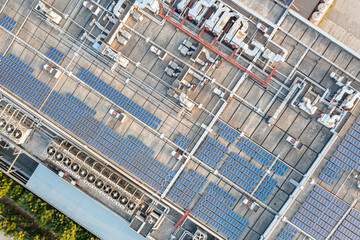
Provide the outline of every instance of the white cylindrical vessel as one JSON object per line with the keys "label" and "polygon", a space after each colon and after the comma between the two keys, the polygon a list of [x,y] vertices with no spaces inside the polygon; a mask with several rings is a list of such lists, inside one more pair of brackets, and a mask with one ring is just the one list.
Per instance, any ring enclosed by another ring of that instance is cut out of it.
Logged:
{"label": "white cylindrical vessel", "polygon": [[324,3],[320,3],[317,7],[317,9],[320,13],[324,13],[328,10],[329,6]]}
{"label": "white cylindrical vessel", "polygon": [[334,1],[335,0],[322,0],[323,3],[327,5],[331,5]]}
{"label": "white cylindrical vessel", "polygon": [[320,20],[321,21],[323,13],[322,15],[321,13],[317,11],[315,12],[311,15],[310,22],[311,22],[316,25],[319,24]]}

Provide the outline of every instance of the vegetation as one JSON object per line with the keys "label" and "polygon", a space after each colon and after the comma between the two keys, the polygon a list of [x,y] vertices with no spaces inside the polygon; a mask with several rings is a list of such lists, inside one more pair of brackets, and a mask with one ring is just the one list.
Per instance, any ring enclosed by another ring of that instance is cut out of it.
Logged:
{"label": "vegetation", "polygon": [[0,213],[2,217],[0,220],[0,229],[4,232],[6,236],[12,236],[18,240],[28,239],[37,240],[59,239],[68,240],[93,240],[98,239],[85,229],[78,225],[69,218],[42,200],[20,185],[16,183],[10,178],[0,172]]}

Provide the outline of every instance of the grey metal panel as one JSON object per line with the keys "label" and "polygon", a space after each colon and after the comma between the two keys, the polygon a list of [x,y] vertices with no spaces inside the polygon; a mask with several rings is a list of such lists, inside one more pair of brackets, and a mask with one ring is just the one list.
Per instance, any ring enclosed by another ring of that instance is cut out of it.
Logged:
{"label": "grey metal panel", "polygon": [[72,219],[102,239],[107,239],[112,240],[116,239],[137,240],[143,240],[144,238],[128,227],[129,223],[85,194],[81,192],[76,188],[71,186],[69,183],[60,178],[54,173],[43,166],[40,163],[26,185],[27,188]]}

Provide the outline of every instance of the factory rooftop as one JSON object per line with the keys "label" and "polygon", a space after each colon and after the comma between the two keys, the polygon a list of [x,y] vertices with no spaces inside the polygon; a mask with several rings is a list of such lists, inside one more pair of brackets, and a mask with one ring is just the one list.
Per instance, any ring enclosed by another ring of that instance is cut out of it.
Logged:
{"label": "factory rooftop", "polygon": [[307,1],[275,0],[240,0],[236,1],[192,0],[101,0],[95,1],[45,0],[0,0],[0,98],[1,170],[102,239],[112,239],[124,232],[120,239],[229,239],[236,240],[271,239],[360,239],[360,212],[358,175],[360,170],[360,129],[359,106],[360,56],[352,49],[316,26],[335,1],[323,1],[322,6]]}

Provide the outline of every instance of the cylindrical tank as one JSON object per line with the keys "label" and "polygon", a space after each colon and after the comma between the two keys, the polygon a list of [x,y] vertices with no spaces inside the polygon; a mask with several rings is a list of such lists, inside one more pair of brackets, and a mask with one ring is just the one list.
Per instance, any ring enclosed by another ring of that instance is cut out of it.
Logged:
{"label": "cylindrical tank", "polygon": [[318,11],[314,12],[311,16],[310,21],[311,22],[316,25],[320,22],[322,18],[322,14],[319,12]]}
{"label": "cylindrical tank", "polygon": [[323,3],[327,5],[331,5],[334,1],[335,0],[322,0]]}
{"label": "cylindrical tank", "polygon": [[317,6],[317,10],[321,13],[326,13],[327,9],[328,11],[329,5],[326,5],[325,3],[321,3]]}

